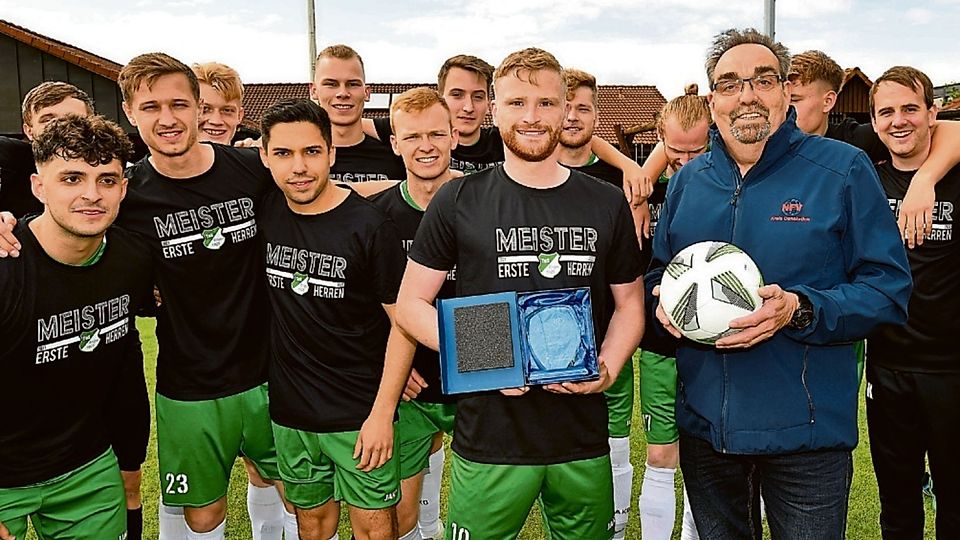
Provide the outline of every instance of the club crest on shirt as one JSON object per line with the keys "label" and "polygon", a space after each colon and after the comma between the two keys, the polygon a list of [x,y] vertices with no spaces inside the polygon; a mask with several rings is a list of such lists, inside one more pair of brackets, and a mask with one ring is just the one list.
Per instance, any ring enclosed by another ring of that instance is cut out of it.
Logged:
{"label": "club crest on shirt", "polygon": [[202,231],[204,248],[205,247],[212,250],[216,250],[223,246],[225,242],[225,238],[220,227],[213,227],[215,228],[207,229]]}
{"label": "club crest on shirt", "polygon": [[538,268],[539,272],[545,277],[552,278],[559,274],[561,267],[559,260],[559,253],[555,252],[551,253],[541,253],[538,257],[539,261]]}
{"label": "club crest on shirt", "polygon": [[91,352],[95,350],[100,343],[99,329],[94,329],[94,330],[82,332],[80,336],[79,349],[83,352]]}
{"label": "club crest on shirt", "polygon": [[290,285],[292,290],[296,293],[302,296],[307,293],[309,289],[309,285],[308,276],[303,273],[297,272],[293,274]]}

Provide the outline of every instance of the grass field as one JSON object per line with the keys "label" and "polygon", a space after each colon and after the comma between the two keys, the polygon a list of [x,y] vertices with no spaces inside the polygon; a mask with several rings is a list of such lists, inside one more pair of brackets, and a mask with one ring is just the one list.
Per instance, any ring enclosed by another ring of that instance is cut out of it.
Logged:
{"label": "grass field", "polygon": [[[860,430],[861,443],[854,453],[854,475],[849,506],[847,538],[855,540],[872,540],[880,538],[878,525],[879,505],[877,489],[870,459],[863,408],[861,399]],[[251,532],[246,510],[246,478],[239,459],[234,467],[228,496],[229,502],[227,529],[227,538],[240,540],[250,538]],[[144,538],[153,540],[157,537],[157,507],[160,490],[156,456],[155,426],[153,426],[147,460],[143,469]],[[640,539],[640,529],[635,506],[639,493],[642,476],[642,465],[645,460],[645,442],[642,430],[634,429],[632,440],[631,459],[635,466],[633,493],[634,507],[631,511],[627,534],[628,539]],[[151,406],[155,382],[157,346],[154,330],[156,322],[152,319],[139,319],[138,324],[143,342],[148,386],[151,396]],[[532,540],[544,537],[538,511],[533,510],[519,538]],[[932,506],[929,498],[925,498],[927,514],[927,527],[925,539],[934,540],[932,528],[933,518]],[[349,529],[345,516],[341,521],[340,537],[345,540],[350,538]],[[679,538],[680,516],[678,515],[673,538]],[[637,417],[639,406],[635,406],[634,426],[642,425]],[[682,480],[679,473],[677,479],[678,496]],[[444,491],[446,487],[449,470],[445,471]],[[444,506],[442,516],[447,512]]]}

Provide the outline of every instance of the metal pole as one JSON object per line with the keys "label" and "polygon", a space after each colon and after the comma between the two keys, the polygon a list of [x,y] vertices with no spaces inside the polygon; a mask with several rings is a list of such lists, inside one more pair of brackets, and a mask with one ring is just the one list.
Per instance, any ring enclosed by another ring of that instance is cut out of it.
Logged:
{"label": "metal pole", "polygon": [[315,4],[314,0],[307,0],[307,22],[309,65],[310,81],[314,81],[315,71],[315,66],[317,53],[316,36],[316,25]]}
{"label": "metal pole", "polygon": [[764,0],[764,33],[770,38],[775,40],[775,6],[776,0]]}

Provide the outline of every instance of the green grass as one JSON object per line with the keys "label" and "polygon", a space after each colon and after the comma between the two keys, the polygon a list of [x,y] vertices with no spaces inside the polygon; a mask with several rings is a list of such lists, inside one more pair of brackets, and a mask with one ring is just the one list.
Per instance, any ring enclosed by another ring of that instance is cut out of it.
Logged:
{"label": "green grass", "polygon": [[[860,444],[854,453],[854,476],[850,495],[847,536],[851,540],[880,538],[878,523],[879,507],[877,487],[871,464],[863,402],[861,397],[860,412]],[[238,459],[233,468],[228,498],[227,539],[250,539],[251,532],[246,510],[246,479],[242,463]],[[143,468],[144,539],[157,538],[157,508],[160,490],[157,468],[155,424],[152,428],[147,460]],[[631,459],[635,469],[632,498],[633,502],[627,532],[627,539],[641,538],[636,504],[642,479],[642,465],[645,461],[645,439],[643,431],[635,428],[631,442]],[[148,387],[153,408],[157,346],[155,334],[155,319],[138,319],[138,325],[143,343]],[[539,510],[533,509],[519,537],[523,540],[532,540],[544,537]],[[932,504],[930,498],[925,498],[927,515],[925,539],[934,540]],[[351,538],[345,512],[341,522],[340,537],[345,540]],[[679,505],[673,538],[679,538],[681,518]],[[444,502],[448,487],[449,469],[444,472],[443,493]],[[640,426],[638,402],[634,408],[634,426]],[[677,474],[678,498],[682,484],[682,476]],[[446,504],[442,503],[442,516],[446,516]],[[31,533],[28,538],[37,538]],[[447,449],[449,458],[449,443]]]}

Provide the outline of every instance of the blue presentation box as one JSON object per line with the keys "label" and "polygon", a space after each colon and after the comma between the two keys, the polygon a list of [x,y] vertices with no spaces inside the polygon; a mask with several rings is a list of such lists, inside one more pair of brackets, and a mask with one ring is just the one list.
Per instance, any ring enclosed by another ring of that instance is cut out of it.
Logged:
{"label": "blue presentation box", "polygon": [[438,300],[441,388],[446,395],[564,382],[595,380],[600,377],[589,287],[527,292],[506,292]]}

